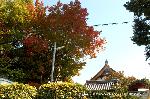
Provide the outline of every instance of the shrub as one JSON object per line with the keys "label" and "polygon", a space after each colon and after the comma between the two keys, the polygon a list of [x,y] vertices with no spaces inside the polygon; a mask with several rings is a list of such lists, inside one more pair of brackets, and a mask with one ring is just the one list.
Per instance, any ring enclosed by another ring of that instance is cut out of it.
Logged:
{"label": "shrub", "polygon": [[41,99],[83,99],[84,96],[83,95],[86,89],[85,88],[85,87],[79,84],[70,83],[64,82],[60,83],[56,83],[52,82],[53,83],[44,84],[40,86],[38,93],[38,98]]}
{"label": "shrub", "polygon": [[31,99],[35,98],[37,93],[37,89],[35,87],[31,86],[27,85],[29,84],[24,84],[15,83],[11,84],[2,84],[4,85],[0,84],[0,99]]}
{"label": "shrub", "polygon": [[138,97],[129,95],[129,93],[128,92],[124,93],[117,91],[115,91],[111,90],[113,91],[101,90],[91,90],[87,91],[87,96],[85,96],[89,99],[140,99]]}

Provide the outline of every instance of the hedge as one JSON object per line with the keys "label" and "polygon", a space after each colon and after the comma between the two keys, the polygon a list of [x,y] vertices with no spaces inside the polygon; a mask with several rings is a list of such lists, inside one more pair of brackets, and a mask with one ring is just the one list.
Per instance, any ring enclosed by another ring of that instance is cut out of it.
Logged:
{"label": "hedge", "polygon": [[83,85],[71,83],[64,82],[62,83],[53,83],[45,84],[41,86],[40,87],[38,93],[39,93],[38,95],[38,99],[82,99],[85,97],[83,96],[86,89]]}
{"label": "hedge", "polygon": [[37,93],[37,89],[35,87],[31,86],[27,85],[29,84],[24,84],[15,83],[11,84],[0,84],[0,99],[32,99],[36,97]]}
{"label": "hedge", "polygon": [[37,91],[36,87],[31,86],[27,84],[21,84],[17,83],[1,85],[0,83],[0,99],[84,99],[84,96],[83,95],[86,89],[85,88],[83,85],[72,83],[62,82],[64,83],[53,83],[55,82],[52,83],[44,84],[40,86],[38,90]]}
{"label": "hedge", "polygon": [[31,86],[27,84],[21,84],[17,83],[9,84],[0,84],[0,99],[139,99],[136,97],[130,96],[126,94],[127,95],[117,94],[117,92],[112,92],[94,91],[96,92],[91,91],[87,91],[85,87],[83,85],[72,83],[65,82],[57,83],[54,82],[50,83],[44,84],[39,87],[39,89],[36,89],[36,87]]}

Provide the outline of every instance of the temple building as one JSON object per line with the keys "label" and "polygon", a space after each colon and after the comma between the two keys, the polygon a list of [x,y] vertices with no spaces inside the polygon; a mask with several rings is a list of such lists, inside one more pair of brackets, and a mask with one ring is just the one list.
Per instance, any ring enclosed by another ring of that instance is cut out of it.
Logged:
{"label": "temple building", "polygon": [[116,71],[111,68],[110,67],[107,60],[106,59],[105,64],[101,70],[93,77],[89,80],[87,80],[85,86],[86,86],[88,90],[112,90],[112,84],[113,86],[116,82],[117,84],[117,79],[113,79],[109,80],[105,79],[110,75],[111,75],[112,72],[114,72]]}
{"label": "temple building", "polygon": [[[105,64],[101,70],[94,76],[89,80],[86,81],[85,85],[87,89],[91,92],[91,95],[110,95],[114,93],[110,93],[115,91],[115,90],[113,86],[115,84],[119,84],[119,80],[116,78],[109,78],[110,75],[111,77],[112,73],[113,72],[117,72],[111,68],[110,67],[107,60],[106,59]],[[128,90],[130,95],[139,97],[141,99],[150,99],[150,93],[149,88],[150,90],[150,84],[148,84],[146,79],[141,79],[143,80],[137,80],[133,82],[128,86]],[[101,92],[105,91],[103,92],[109,92],[107,93],[95,93],[100,91]],[[108,81],[108,77],[109,79]]]}

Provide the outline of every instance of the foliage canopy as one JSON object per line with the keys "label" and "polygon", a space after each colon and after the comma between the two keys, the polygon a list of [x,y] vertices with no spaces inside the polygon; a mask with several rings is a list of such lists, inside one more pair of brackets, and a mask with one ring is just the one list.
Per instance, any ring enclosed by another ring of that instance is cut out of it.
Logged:
{"label": "foliage canopy", "polygon": [[55,5],[45,7],[40,0],[36,0],[35,4],[31,3],[34,1],[26,0],[13,0],[10,2],[6,0],[2,0],[5,2],[0,2],[0,45],[0,74],[12,80],[25,83],[33,82],[38,83],[42,83],[47,82],[50,75],[52,61],[53,45],[55,41],[58,47],[64,46],[64,48],[60,50],[57,50],[56,57],[54,78],[56,82],[56,80],[66,81],[70,81],[72,76],[78,75],[80,71],[86,63],[80,60],[88,55],[92,58],[96,57],[96,52],[99,52],[103,47],[105,40],[100,37],[100,32],[94,30],[93,26],[88,26],[86,22],[88,14],[86,8],[82,8],[80,3],[78,0],[72,1],[68,4],[63,4],[59,2]]}
{"label": "foliage canopy", "polygon": [[134,28],[132,39],[132,41],[136,44],[140,46],[142,45],[146,46],[145,50],[146,54],[146,61],[150,56],[150,0],[130,0],[128,3],[127,1],[125,5],[124,5],[127,10],[129,10],[129,11],[134,13],[134,23],[133,30]]}

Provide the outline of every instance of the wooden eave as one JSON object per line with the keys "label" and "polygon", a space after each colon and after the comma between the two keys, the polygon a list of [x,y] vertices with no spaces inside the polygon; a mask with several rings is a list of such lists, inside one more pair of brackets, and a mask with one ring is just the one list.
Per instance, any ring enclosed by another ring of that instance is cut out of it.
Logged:
{"label": "wooden eave", "polygon": [[103,68],[93,77],[89,80],[96,80],[101,77],[104,75],[102,75],[105,69],[105,68],[109,68],[110,70],[115,71],[111,68],[110,68],[108,64],[105,64]]}

